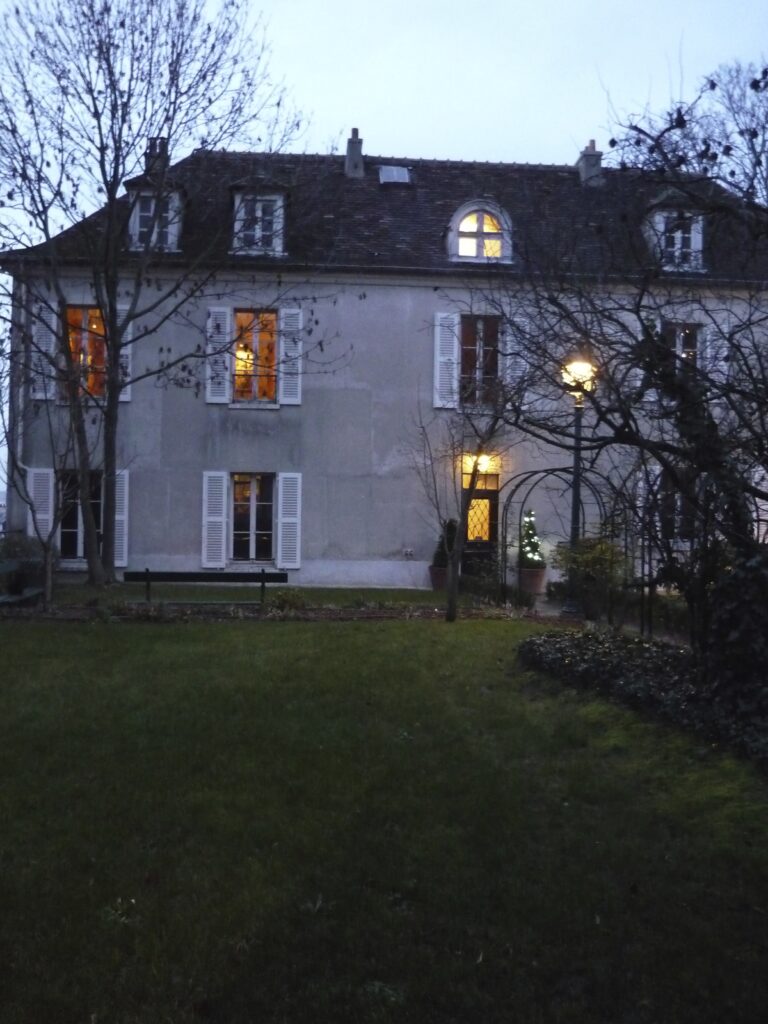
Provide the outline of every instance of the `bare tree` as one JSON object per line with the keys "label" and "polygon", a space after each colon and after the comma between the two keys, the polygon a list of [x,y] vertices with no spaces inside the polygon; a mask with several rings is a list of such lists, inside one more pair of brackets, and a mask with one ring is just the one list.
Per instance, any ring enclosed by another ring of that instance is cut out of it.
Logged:
{"label": "bare tree", "polygon": [[[439,541],[447,561],[446,606],[446,621],[456,621],[462,560],[465,551],[469,518],[481,479],[488,471],[486,464],[490,459],[492,473],[494,463],[510,446],[509,433],[495,404],[475,405],[467,404],[455,412],[425,417],[420,411],[407,447],[412,462],[439,529]],[[499,401],[498,391],[495,401]]]}
{"label": "bare tree", "polygon": [[705,79],[693,99],[681,99],[671,104],[668,110],[661,113],[646,110],[642,115],[624,118],[611,142],[620,164],[627,168],[640,168],[657,174],[671,175],[680,187],[704,180],[715,181],[747,204],[768,205],[768,67],[736,62],[721,66]]}
{"label": "bare tree", "polygon": [[[596,368],[598,386],[586,395],[584,449],[619,486],[632,486],[626,469],[635,466],[654,514],[658,560],[691,574],[681,587],[697,610],[696,643],[705,645],[713,581],[722,570],[725,549],[746,563],[762,545],[768,496],[768,344],[768,303],[763,286],[768,265],[768,214],[757,200],[765,197],[763,145],[768,73],[737,67],[719,72],[724,88],[706,86],[691,104],[675,106],[668,115],[631,121],[616,142],[621,164],[582,185],[580,207],[567,222],[562,217],[537,225],[537,235],[518,240],[521,270],[476,287],[474,300],[504,319],[507,352],[526,361],[524,390],[506,395],[503,417],[523,434],[556,448],[572,449],[576,441],[571,408],[563,399],[562,366],[574,352],[585,352]],[[689,519],[688,536],[664,536],[662,521]]]}
{"label": "bare tree", "polygon": [[[22,0],[5,15],[0,53],[0,177],[5,208],[3,232],[4,263],[24,290],[27,319],[10,351],[24,359],[27,377],[47,381],[66,400],[78,467],[86,553],[92,583],[113,579],[117,465],[116,448],[121,395],[134,377],[176,372],[189,376],[189,361],[205,353],[204,344],[184,352],[161,353],[156,365],[129,371],[131,347],[177,315],[215,276],[216,231],[182,267],[171,251],[183,211],[169,169],[174,158],[195,146],[211,149],[232,143],[268,151],[279,147],[299,129],[299,119],[285,109],[283,89],[270,79],[262,25],[250,17],[247,0],[225,0],[215,9],[201,0]],[[81,325],[79,346],[73,346],[65,311],[74,274],[87,283],[99,322]],[[98,417],[104,482],[103,542],[100,546],[88,494],[94,451],[91,421]],[[99,366],[89,362],[88,349],[98,349]],[[134,179],[138,186],[124,193],[125,182]]]}

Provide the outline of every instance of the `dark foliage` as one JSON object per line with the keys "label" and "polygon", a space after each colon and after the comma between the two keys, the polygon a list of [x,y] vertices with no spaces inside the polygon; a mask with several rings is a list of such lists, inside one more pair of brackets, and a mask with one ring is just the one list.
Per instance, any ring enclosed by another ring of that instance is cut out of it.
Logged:
{"label": "dark foliage", "polygon": [[714,590],[713,611],[707,646],[707,670],[711,683],[712,697],[716,707],[724,713],[742,718],[768,721],[768,553],[761,549],[748,558],[737,560],[729,572],[723,575]]}
{"label": "dark foliage", "polygon": [[519,658],[526,667],[541,669],[578,688],[595,691],[619,703],[648,712],[718,742],[725,742],[758,761],[768,764],[768,715],[765,703],[746,699],[724,699],[715,684],[702,679],[694,656],[686,649],[636,638],[577,631],[559,631],[530,637],[519,647]]}

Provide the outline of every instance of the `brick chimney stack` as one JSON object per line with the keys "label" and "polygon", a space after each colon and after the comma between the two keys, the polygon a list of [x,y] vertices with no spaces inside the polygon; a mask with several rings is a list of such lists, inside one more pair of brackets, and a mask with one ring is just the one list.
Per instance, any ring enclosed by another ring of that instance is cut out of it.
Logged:
{"label": "brick chimney stack", "polygon": [[364,169],[362,153],[362,140],[359,136],[357,128],[352,128],[350,137],[347,142],[347,148],[345,162],[345,176],[352,178],[364,178]]}
{"label": "brick chimney stack", "polygon": [[596,150],[595,141],[593,138],[581,153],[577,161],[576,166],[579,172],[580,180],[583,185],[600,185],[603,181],[601,163],[603,153]]}
{"label": "brick chimney stack", "polygon": [[149,137],[147,147],[145,154],[145,174],[149,176],[156,175],[161,175],[167,170],[169,161],[168,152],[168,141],[167,137]]}

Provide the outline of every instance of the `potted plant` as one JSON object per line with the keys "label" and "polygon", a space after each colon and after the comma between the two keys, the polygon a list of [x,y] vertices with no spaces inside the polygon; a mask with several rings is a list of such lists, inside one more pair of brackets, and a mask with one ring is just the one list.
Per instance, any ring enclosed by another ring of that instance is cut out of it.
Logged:
{"label": "potted plant", "polygon": [[524,513],[521,529],[518,569],[518,581],[519,589],[527,594],[539,595],[545,592],[546,563],[541,548],[541,541],[537,533],[535,519],[535,512],[531,509]]}
{"label": "potted plant", "polygon": [[455,540],[457,524],[455,520],[448,520],[445,525],[436,546],[431,565],[429,567],[430,580],[433,590],[445,590],[447,583],[449,553],[452,549]]}

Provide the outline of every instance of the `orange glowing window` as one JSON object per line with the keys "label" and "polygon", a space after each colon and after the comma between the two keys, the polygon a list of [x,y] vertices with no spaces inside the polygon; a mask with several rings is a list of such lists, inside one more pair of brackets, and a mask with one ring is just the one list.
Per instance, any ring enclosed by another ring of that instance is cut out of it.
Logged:
{"label": "orange glowing window", "polygon": [[106,389],[105,366],[106,361],[104,324],[101,312],[97,307],[68,306],[66,311],[69,348],[74,364],[79,367],[83,394],[93,397],[103,397]]}
{"label": "orange glowing window", "polygon": [[502,225],[496,217],[487,211],[478,210],[470,213],[463,217],[459,225],[458,242],[458,257],[480,259],[490,259],[499,260],[502,256]]}
{"label": "orange glowing window", "polygon": [[236,337],[234,351],[234,373],[233,396],[235,401],[256,401],[275,402],[277,397],[277,314],[273,311],[237,310],[235,314]]}

